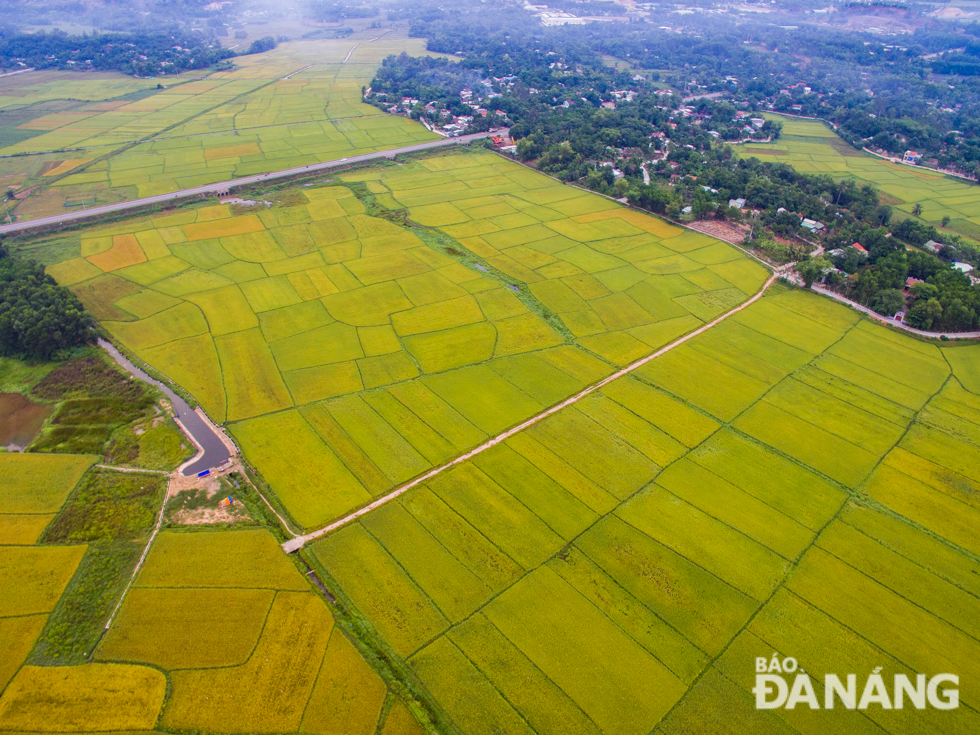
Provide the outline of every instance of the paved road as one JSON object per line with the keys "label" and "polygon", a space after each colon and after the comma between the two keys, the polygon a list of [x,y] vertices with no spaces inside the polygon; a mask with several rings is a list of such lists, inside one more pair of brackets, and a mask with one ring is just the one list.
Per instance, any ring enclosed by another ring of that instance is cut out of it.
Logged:
{"label": "paved road", "polygon": [[99,345],[109,353],[115,361],[140,380],[160,388],[171,402],[180,425],[201,450],[193,462],[184,467],[182,474],[186,476],[192,476],[202,471],[216,468],[226,461],[230,456],[228,449],[212,427],[207,424],[184,400],[167,386],[154,379],[131,362],[107,341],[99,338]]}
{"label": "paved road", "polygon": [[814,284],[811,288],[814,292],[827,296],[851,307],[871,317],[876,320],[891,326],[899,328],[914,334],[930,338],[939,338],[944,334],[949,339],[980,339],[980,331],[945,333],[925,331],[913,328],[902,322],[898,322],[891,318],[883,316],[837,293]]}
{"label": "paved road", "polygon": [[469,135],[417,144],[374,153],[364,154],[338,160],[245,177],[165,194],[113,204],[22,222],[0,225],[0,235],[94,218],[102,215],[134,209],[149,205],[165,203],[194,196],[214,194],[242,186],[346,166],[351,164],[393,157],[397,155],[440,147],[467,143],[488,137],[498,133],[478,133]]}

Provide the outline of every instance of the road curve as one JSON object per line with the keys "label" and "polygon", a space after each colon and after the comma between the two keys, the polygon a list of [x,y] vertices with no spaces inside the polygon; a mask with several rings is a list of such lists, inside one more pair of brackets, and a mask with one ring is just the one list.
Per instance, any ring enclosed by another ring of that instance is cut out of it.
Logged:
{"label": "road curve", "polygon": [[[898,328],[913,334],[928,338],[939,339],[945,336],[948,340],[961,339],[980,339],[980,331],[964,332],[952,332],[948,333],[920,330],[909,326],[903,322],[899,322],[892,318],[881,315],[869,308],[855,302],[842,295],[813,283],[811,290],[817,293],[824,295],[863,313],[873,319],[886,325]],[[802,283],[797,280],[798,285],[802,287]]]}
{"label": "road curve", "polygon": [[198,448],[198,455],[190,462],[183,466],[182,472],[183,476],[192,476],[206,470],[217,468],[232,456],[216,430],[207,423],[178,395],[167,386],[151,377],[125,357],[109,342],[100,338],[98,343],[114,360],[136,378],[159,388],[167,397],[173,406],[176,418],[180,426]]}
{"label": "road curve", "polygon": [[352,164],[393,157],[397,155],[457,144],[466,144],[498,133],[486,132],[428,142],[321,163],[250,176],[164,194],[57,215],[4,225],[0,225],[0,235],[31,230],[43,227],[91,219],[107,214],[140,208],[149,205],[166,203],[190,197],[225,192],[237,187],[280,179],[302,174],[328,170]]}

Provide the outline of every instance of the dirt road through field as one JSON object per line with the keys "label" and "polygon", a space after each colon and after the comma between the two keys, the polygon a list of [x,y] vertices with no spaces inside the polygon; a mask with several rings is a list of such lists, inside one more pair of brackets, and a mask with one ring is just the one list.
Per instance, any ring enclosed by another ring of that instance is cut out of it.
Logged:
{"label": "dirt road through field", "polygon": [[415,487],[495,446],[503,441],[569,406],[573,405],[617,379],[632,372],[710,329],[759,300],[776,279],[780,277],[788,266],[783,266],[771,275],[756,294],[743,303],[708,323],[649,355],[623,368],[556,405],[528,419],[522,423],[490,439],[485,443],[399,487],[371,503],[320,529],[294,538],[282,544],[282,548],[288,553],[299,550],[307,543],[338,529],[379,508]]}

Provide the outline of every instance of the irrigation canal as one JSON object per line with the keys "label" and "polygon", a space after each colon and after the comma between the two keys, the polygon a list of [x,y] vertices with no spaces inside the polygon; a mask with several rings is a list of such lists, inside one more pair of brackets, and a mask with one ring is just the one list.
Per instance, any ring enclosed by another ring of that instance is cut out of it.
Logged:
{"label": "irrigation canal", "polygon": [[213,428],[191,409],[187,402],[166,385],[156,380],[135,365],[124,356],[109,342],[100,338],[99,345],[111,355],[113,359],[135,377],[142,381],[157,387],[168,397],[175,411],[175,417],[184,431],[199,448],[199,454],[192,462],[184,467],[182,472],[183,476],[192,476],[204,471],[219,467],[231,456],[229,450]]}

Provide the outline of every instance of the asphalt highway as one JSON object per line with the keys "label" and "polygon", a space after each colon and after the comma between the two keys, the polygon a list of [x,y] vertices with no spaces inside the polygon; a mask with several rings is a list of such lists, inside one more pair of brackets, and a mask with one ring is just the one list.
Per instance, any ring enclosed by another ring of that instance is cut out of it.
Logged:
{"label": "asphalt highway", "polygon": [[393,157],[398,155],[441,147],[467,143],[497,134],[493,131],[444,139],[350,157],[337,160],[255,175],[159,195],[46,217],[8,224],[0,225],[0,235],[27,231],[48,226],[88,220],[107,214],[203,195],[210,195],[227,192],[237,187],[347,166],[351,164]]}

